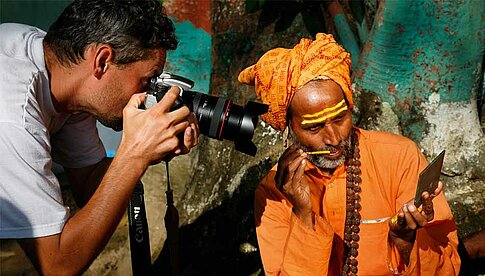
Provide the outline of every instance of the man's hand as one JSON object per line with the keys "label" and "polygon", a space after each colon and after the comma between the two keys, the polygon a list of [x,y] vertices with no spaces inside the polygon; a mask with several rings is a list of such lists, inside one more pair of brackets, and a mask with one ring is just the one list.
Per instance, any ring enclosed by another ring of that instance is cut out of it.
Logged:
{"label": "man's hand", "polygon": [[417,229],[423,227],[434,218],[434,209],[432,199],[440,194],[443,189],[443,183],[439,182],[438,186],[434,192],[431,195],[426,191],[422,193],[422,201],[423,203],[422,208],[416,208],[411,200],[402,207],[389,221],[389,236],[391,240],[396,246],[400,252],[401,256],[405,259],[407,264],[409,262],[409,258],[415,239]]}
{"label": "man's hand", "polygon": [[190,153],[190,149],[198,144],[199,132],[199,128],[197,120],[195,115],[192,111],[187,119],[190,125],[191,126],[187,127],[183,133],[179,133],[177,136],[179,139],[179,148],[172,152],[166,155],[162,160],[167,162],[179,155]]}
{"label": "man's hand", "polygon": [[185,129],[183,142],[180,146],[181,151],[180,154],[184,154],[189,153],[191,148],[197,145],[199,140],[199,129],[198,122],[194,113],[192,112],[191,112],[188,117],[187,119],[189,123],[189,127]]}
{"label": "man's hand", "polygon": [[[144,101],[145,97],[145,93],[137,94],[133,95],[123,112],[123,136],[118,150],[118,154],[126,154],[131,158],[135,158],[141,161],[144,166],[157,163],[164,159],[169,159],[177,155],[188,153],[198,142],[199,131],[195,116],[186,106],[170,111],[171,107],[179,95],[179,87],[172,87],[164,96],[161,101],[147,110],[142,110],[138,108]],[[183,133],[183,138],[176,135]]]}
{"label": "man's hand", "polygon": [[313,227],[312,214],[312,207],[310,197],[310,189],[303,176],[307,160],[305,159],[307,155],[300,149],[299,149],[294,145],[292,145],[283,153],[278,162],[277,172],[275,176],[275,182],[277,187],[293,205],[293,211],[297,217],[310,227]]}

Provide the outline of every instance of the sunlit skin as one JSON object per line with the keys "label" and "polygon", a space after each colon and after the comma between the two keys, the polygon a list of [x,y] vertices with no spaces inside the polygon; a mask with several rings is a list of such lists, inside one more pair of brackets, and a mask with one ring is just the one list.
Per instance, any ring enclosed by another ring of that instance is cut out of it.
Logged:
{"label": "sunlit skin", "polygon": [[[329,150],[331,153],[307,158],[316,165],[326,173],[331,173],[335,167],[343,163],[345,150],[341,143],[347,143],[352,124],[351,112],[347,109],[341,110],[346,105],[343,92],[339,85],[332,81],[328,80],[321,80],[317,81],[313,81],[302,87],[295,95],[290,106],[290,111],[291,117],[289,121],[289,127],[296,141],[303,150],[309,152]],[[327,159],[323,161],[319,162],[315,159]],[[324,91],[327,93],[320,93],[317,91]],[[312,118],[311,122],[307,118]]]}
{"label": "sunlit skin", "polygon": [[[331,177],[338,165],[344,163],[346,152],[350,146],[349,138],[352,127],[351,109],[341,109],[340,104],[344,99],[344,94],[339,85],[330,80],[318,80],[310,82],[297,91],[290,104],[288,125],[294,142],[283,154],[279,160],[275,180],[276,186],[292,204],[294,213],[307,227],[314,228],[315,224],[311,201],[310,189],[304,177],[304,170],[308,160],[316,165],[324,175]],[[400,209],[389,223],[390,230],[389,235],[390,239],[396,246],[405,261],[409,262],[410,253],[414,244],[416,229],[424,226],[435,217],[432,200],[442,191],[443,185],[441,181],[432,195],[426,192],[422,193],[423,203],[422,208],[415,208],[412,199]],[[330,152],[317,155],[311,153],[327,150]],[[309,118],[316,121],[308,122]]]}
{"label": "sunlit skin", "polygon": [[148,59],[135,62],[128,67],[124,66],[111,65],[111,73],[107,75],[105,81],[101,83],[101,87],[91,93],[90,105],[86,106],[87,112],[92,111],[98,120],[109,127],[119,130],[122,126],[122,112],[124,108],[133,94],[147,91],[149,78],[161,73],[165,62],[166,55],[165,51],[159,50],[153,50],[151,55]]}
{"label": "sunlit skin", "polygon": [[[329,149],[332,153],[320,155],[332,160],[343,159],[344,155],[344,148],[340,146],[343,141],[347,141],[352,127],[351,113],[347,110],[340,113],[336,116],[324,122],[304,125],[301,124],[304,115],[312,114],[316,114],[327,108],[333,107],[340,103],[344,98],[343,92],[339,85],[332,81],[328,80],[318,80],[309,82],[296,92],[291,103],[289,110],[290,115],[289,122],[290,131],[298,142],[298,146],[294,144],[287,149],[278,162],[278,169],[275,178],[278,187],[288,198],[293,205],[293,212],[306,224],[313,227],[310,195],[310,191],[308,186],[303,179],[303,174],[306,164],[308,155],[304,151],[317,151]],[[321,172],[329,176],[333,173],[334,168],[325,169],[321,168]],[[305,148],[303,151],[301,145]]]}
{"label": "sunlit skin", "polygon": [[[309,147],[302,144],[296,137],[291,128],[290,129],[290,140],[309,155],[311,155],[306,158],[316,166],[324,170],[327,169],[333,169],[340,165],[344,162],[344,155],[341,155],[338,159],[328,158],[324,156],[313,156],[316,155],[327,155],[336,152],[336,148],[332,146],[325,146],[325,150],[312,151]],[[319,112],[311,114],[302,114],[301,127],[309,126],[312,127],[321,123],[328,124],[332,119],[337,118],[344,112],[348,110],[348,108],[344,99],[337,104],[328,108],[326,108]],[[339,143],[338,147],[342,149],[346,152],[349,148],[350,143],[349,138]]]}
{"label": "sunlit skin", "polygon": [[85,59],[79,65],[75,65],[65,68],[56,64],[48,64],[51,70],[57,70],[66,72],[63,78],[55,79],[50,83],[55,107],[58,112],[87,112],[94,115],[98,120],[107,126],[117,130],[122,129],[122,112],[132,95],[146,91],[149,78],[162,72],[166,57],[166,51],[161,49],[152,50],[151,55],[143,60],[134,62],[127,65],[116,65],[113,60],[114,56],[113,49],[106,45],[92,45],[85,51]]}

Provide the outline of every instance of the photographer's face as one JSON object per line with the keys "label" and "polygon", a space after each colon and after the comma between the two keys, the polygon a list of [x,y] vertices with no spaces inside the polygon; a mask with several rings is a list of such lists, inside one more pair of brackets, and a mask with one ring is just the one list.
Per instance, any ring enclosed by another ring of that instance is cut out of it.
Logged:
{"label": "photographer's face", "polygon": [[161,73],[163,69],[166,58],[166,50],[154,50],[151,56],[146,59],[120,66],[109,64],[107,70],[107,79],[102,89],[97,92],[96,99],[98,108],[95,117],[104,125],[118,131],[122,129],[122,123],[123,109],[126,105],[133,94],[147,91],[150,78]]}

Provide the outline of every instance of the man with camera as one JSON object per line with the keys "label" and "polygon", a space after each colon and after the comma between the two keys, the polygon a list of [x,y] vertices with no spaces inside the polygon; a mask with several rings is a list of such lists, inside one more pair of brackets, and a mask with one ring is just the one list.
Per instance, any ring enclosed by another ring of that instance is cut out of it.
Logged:
{"label": "man with camera", "polygon": [[278,162],[261,182],[255,193],[255,210],[256,230],[262,260],[266,275],[458,275],[460,263],[457,248],[458,241],[455,223],[440,183],[435,190],[417,195],[422,202],[422,210],[413,204],[419,174],[427,165],[426,160],[415,143],[405,137],[378,131],[367,131],[353,126],[352,121],[353,98],[350,79],[350,56],[334,39],[332,35],[318,34],[315,40],[303,39],[292,49],[279,48],[271,50],[262,56],[257,63],[241,72],[239,76],[239,82],[255,86],[257,96],[270,105],[270,111],[262,117],[272,127],[280,131],[288,130],[290,140],[293,144],[283,153]]}
{"label": "man with camera", "polygon": [[[167,51],[177,47],[173,24],[164,13],[160,1],[79,0],[70,4],[46,33],[34,27],[18,24],[0,24],[0,180],[0,238],[17,240],[41,274],[74,275],[82,273],[105,246],[125,212],[134,187],[149,166],[188,152],[197,144],[199,132],[195,117],[186,106],[170,111],[179,94],[179,88],[171,88],[159,103],[146,110],[139,109],[144,102],[150,78],[162,73]],[[96,128],[95,119],[116,130],[124,129],[121,141],[114,159],[107,158]],[[73,216],[63,202],[58,181],[52,171],[52,161],[64,167],[77,204],[82,208]]]}

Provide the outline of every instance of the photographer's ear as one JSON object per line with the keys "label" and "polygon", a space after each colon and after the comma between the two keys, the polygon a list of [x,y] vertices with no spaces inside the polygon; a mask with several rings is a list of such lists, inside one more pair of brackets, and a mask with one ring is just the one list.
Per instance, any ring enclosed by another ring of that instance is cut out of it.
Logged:
{"label": "photographer's ear", "polygon": [[102,75],[106,73],[109,68],[109,65],[112,61],[114,57],[114,53],[112,48],[108,45],[99,45],[94,47],[96,47],[96,49],[95,56],[93,64],[94,74],[96,78],[101,79]]}

